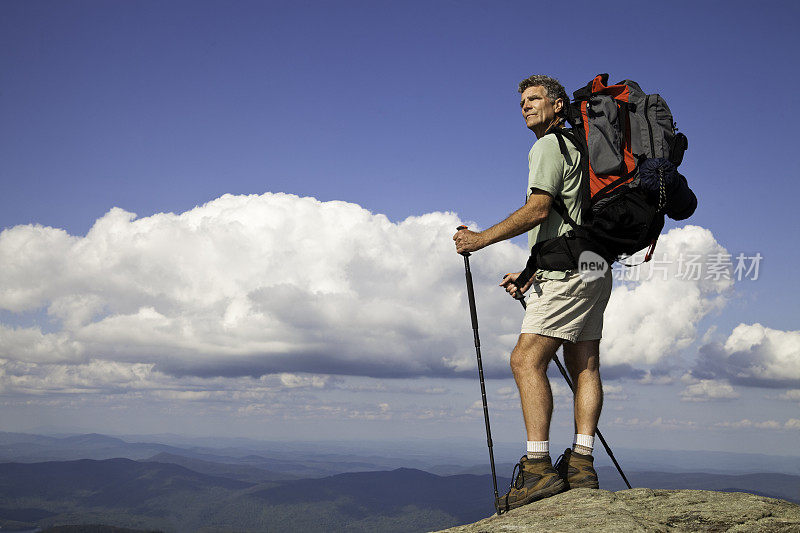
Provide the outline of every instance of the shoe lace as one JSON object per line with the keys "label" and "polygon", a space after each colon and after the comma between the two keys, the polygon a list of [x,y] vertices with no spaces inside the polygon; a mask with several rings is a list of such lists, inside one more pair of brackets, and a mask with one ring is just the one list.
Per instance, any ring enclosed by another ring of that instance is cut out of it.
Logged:
{"label": "shoe lace", "polygon": [[521,489],[524,485],[524,470],[522,467],[522,461],[516,464],[512,473],[512,482],[509,488],[516,488],[517,490]]}
{"label": "shoe lace", "polygon": [[565,454],[561,454],[557,459],[554,465],[555,470],[559,472],[561,471],[562,464],[566,459]]}

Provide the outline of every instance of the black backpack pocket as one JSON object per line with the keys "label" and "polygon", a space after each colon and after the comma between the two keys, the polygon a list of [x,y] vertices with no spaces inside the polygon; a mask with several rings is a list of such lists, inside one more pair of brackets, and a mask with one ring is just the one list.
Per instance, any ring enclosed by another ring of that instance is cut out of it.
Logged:
{"label": "black backpack pocket", "polygon": [[666,208],[666,214],[675,221],[683,220],[691,216],[697,208],[697,199],[694,193],[688,186],[686,178],[682,175],[678,174],[675,187],[668,193],[668,198]]}
{"label": "black backpack pocket", "polygon": [[588,229],[590,240],[599,244],[615,256],[622,255],[631,255],[650,245],[654,231],[653,225],[661,221],[658,231],[663,227],[663,217],[658,216],[657,209],[648,199],[645,192],[637,188],[626,188],[618,193],[599,201],[593,208],[593,215],[591,223]]}

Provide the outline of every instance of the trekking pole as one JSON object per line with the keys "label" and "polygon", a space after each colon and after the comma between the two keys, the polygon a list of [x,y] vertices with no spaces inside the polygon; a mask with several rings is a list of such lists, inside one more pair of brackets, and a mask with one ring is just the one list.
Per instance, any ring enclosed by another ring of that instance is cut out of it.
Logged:
{"label": "trekking pole", "polygon": [[[598,437],[612,461],[616,467],[626,485],[630,489],[632,488],[615,457],[614,457],[613,453],[599,429],[597,427],[596,432]],[[575,391],[574,387],[566,371],[562,365],[556,353],[553,358],[553,359],[562,375],[566,381],[574,396]],[[527,309],[524,297],[514,297],[519,300],[523,308]]]}
{"label": "trekking pole", "polygon": [[[494,494],[494,504],[497,514],[501,514],[496,476],[490,425],[487,401],[482,363],[478,330],[478,323],[472,276],[469,263],[470,252],[465,252],[461,254],[464,258],[466,282],[474,340],[476,352],[483,407],[485,425],[490,461]],[[457,230],[466,229],[466,226],[459,226]]]}

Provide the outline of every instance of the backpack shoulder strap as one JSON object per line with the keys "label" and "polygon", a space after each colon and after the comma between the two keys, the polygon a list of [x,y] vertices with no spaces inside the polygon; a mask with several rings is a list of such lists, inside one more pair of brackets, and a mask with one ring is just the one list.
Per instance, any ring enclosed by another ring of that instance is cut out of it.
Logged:
{"label": "backpack shoulder strap", "polygon": [[[580,164],[584,167],[583,178],[580,185],[580,193],[582,201],[582,219],[587,220],[587,214],[591,212],[589,208],[588,174],[588,161],[587,152],[584,139],[573,130],[556,127],[549,132],[556,136],[561,151],[568,162],[570,158],[566,144],[564,140],[565,136],[576,148],[580,155]],[[561,196],[556,196],[553,201],[553,209],[574,229],[579,226],[568,213],[566,206]]]}
{"label": "backpack shoulder strap", "polygon": [[566,205],[564,203],[562,198],[559,196],[554,198],[552,202],[552,207],[573,229],[577,229],[579,225],[570,216],[567,211]]}

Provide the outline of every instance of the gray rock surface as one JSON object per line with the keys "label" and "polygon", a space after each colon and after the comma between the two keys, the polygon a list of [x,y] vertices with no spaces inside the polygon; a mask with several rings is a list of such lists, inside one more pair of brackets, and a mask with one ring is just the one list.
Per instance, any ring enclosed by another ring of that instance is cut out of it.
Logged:
{"label": "gray rock surface", "polygon": [[800,532],[800,506],[786,501],[737,492],[732,493],[696,490],[656,490],[643,488],[615,492],[586,489],[575,489],[475,523],[443,530],[449,533],[576,532],[581,531],[625,533],[642,532]]}

